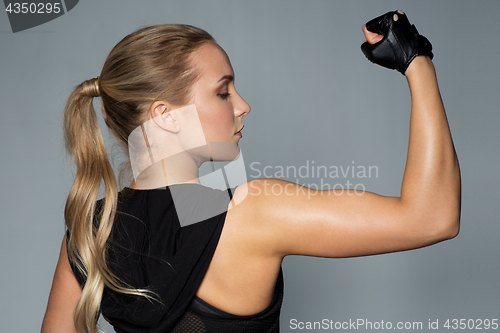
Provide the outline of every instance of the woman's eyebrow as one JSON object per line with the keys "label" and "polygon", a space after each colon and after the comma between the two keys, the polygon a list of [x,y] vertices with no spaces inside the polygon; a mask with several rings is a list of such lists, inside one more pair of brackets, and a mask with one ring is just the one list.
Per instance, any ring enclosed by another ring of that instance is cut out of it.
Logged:
{"label": "woman's eyebrow", "polygon": [[230,82],[234,81],[234,76],[232,75],[224,75],[218,82],[225,80],[228,80]]}

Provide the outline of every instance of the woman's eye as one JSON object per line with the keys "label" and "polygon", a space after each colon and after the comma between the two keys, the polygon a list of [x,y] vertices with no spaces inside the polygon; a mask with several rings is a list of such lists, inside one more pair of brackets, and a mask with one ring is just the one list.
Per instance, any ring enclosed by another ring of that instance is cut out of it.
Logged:
{"label": "woman's eye", "polygon": [[230,93],[222,93],[217,95],[219,96],[224,100],[226,100],[230,95]]}

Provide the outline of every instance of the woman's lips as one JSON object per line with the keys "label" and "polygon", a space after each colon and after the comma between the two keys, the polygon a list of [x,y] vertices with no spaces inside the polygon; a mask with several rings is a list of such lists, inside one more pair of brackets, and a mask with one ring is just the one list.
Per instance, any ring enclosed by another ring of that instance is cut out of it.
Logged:
{"label": "woman's lips", "polygon": [[241,130],[245,127],[243,126],[242,126],[239,131],[234,134],[240,137],[242,137]]}

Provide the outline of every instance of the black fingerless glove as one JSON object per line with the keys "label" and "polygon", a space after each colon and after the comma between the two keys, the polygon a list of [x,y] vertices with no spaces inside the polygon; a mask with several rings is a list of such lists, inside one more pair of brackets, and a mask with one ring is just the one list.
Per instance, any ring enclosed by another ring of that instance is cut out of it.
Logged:
{"label": "black fingerless glove", "polygon": [[[386,68],[395,69],[405,75],[406,70],[413,59],[418,55],[428,55],[431,59],[433,58],[432,47],[431,43],[423,36],[419,34],[415,26],[410,24],[405,14],[402,14],[396,11],[392,11],[373,19],[366,23],[366,27],[369,31],[383,35],[383,39],[375,44],[369,44],[367,41],[360,46],[367,59]],[[394,20],[394,14],[398,14],[398,21]]]}

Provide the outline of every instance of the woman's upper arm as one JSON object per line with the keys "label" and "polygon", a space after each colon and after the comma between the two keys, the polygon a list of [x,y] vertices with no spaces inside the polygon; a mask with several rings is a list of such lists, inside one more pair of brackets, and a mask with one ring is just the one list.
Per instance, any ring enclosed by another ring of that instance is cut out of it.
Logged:
{"label": "woman's upper arm", "polygon": [[72,271],[67,254],[66,245],[66,237],[63,238],[60,255],[55,272],[52,286],[49,297],[47,308],[41,330],[42,333],[69,332],[76,332],[73,321],[73,317],[76,306],[81,294],[81,288]]}
{"label": "woman's upper arm", "polygon": [[[439,215],[433,216],[433,212],[420,211],[415,207],[405,207],[399,197],[386,197],[367,192],[340,190],[321,191],[312,189],[287,181],[275,179],[258,179],[246,182],[240,191],[249,190],[244,201],[240,203],[242,211],[248,211],[240,216],[246,216],[255,232],[247,232],[248,235],[261,235],[258,242],[265,252],[283,256],[296,254],[325,257],[345,257],[369,255],[412,249],[429,245],[454,236],[454,231],[446,221],[440,221]],[[262,232],[266,232],[266,236],[262,238]]]}

